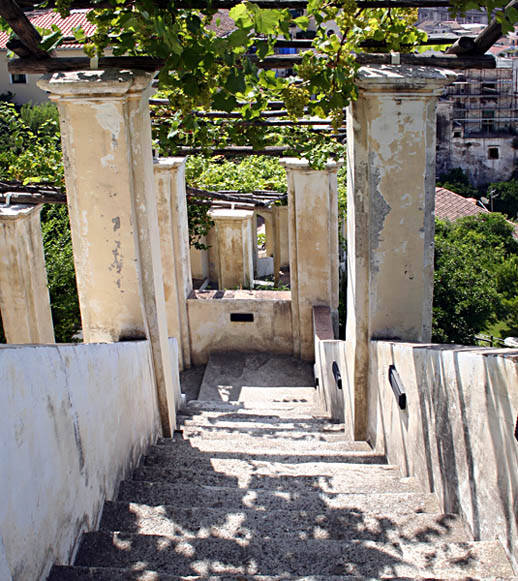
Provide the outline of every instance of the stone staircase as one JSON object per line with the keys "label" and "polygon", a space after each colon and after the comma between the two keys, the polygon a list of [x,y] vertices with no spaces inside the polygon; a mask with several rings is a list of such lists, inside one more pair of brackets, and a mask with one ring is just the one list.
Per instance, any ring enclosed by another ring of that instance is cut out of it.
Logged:
{"label": "stone staircase", "polygon": [[347,442],[343,435],[343,426],[329,421],[313,406],[314,389],[306,387],[251,387],[241,401],[194,401],[189,403],[174,438],[158,440],[129,479],[121,483],[118,499],[105,505],[99,532],[84,533],[74,566],[55,566],[48,579],[52,581],[93,580],[99,581],[205,579],[300,579],[313,580],[401,578],[492,578],[512,578],[513,572],[499,542],[474,542],[462,521],[455,515],[441,514],[435,495],[423,493],[414,479],[402,478],[398,468],[390,465],[365,442]]}

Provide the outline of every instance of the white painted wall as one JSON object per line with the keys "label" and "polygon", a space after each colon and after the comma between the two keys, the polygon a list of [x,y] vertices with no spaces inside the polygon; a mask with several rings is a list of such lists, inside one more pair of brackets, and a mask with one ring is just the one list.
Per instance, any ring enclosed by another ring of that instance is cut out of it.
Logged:
{"label": "white painted wall", "polygon": [[[149,341],[123,343],[32,346],[3,346],[0,350],[0,407],[3,416],[0,424],[0,580],[9,579],[5,571],[8,565],[13,581],[45,579],[53,563],[70,563],[81,533],[96,528],[104,500],[114,498],[119,483],[137,463],[141,455],[159,434],[160,428]],[[172,357],[178,352],[169,340]]]}
{"label": "white painted wall", "polygon": [[[48,94],[37,86],[37,81],[41,78],[41,74],[27,74],[27,84],[12,84],[10,75],[7,67],[8,65],[7,50],[0,50],[0,94],[9,92],[14,93],[13,102],[19,105],[30,102],[33,104],[38,104],[48,101]],[[73,57],[84,57],[85,53],[80,49],[67,49],[65,50],[58,50],[58,56]]]}

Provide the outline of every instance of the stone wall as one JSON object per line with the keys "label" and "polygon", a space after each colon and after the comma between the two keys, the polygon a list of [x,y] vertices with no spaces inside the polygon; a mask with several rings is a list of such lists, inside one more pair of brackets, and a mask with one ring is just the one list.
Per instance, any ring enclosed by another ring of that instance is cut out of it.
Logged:
{"label": "stone wall", "polygon": [[238,290],[234,291],[194,291],[187,302],[190,328],[192,362],[196,365],[206,363],[211,352],[228,350],[241,351],[257,351],[288,354],[293,353],[293,340],[291,306],[291,293],[287,291],[255,291]]}
{"label": "stone wall", "polygon": [[[437,493],[444,511],[462,514],[477,540],[500,539],[517,564],[518,557],[518,444],[514,435],[518,409],[518,351],[435,345],[423,345],[393,342],[373,341],[370,345],[370,361],[368,435],[371,442],[378,450],[386,452],[390,463],[398,464],[405,475],[417,477],[426,488]],[[405,411],[399,408],[388,379],[389,365],[394,365],[405,389],[408,403]]]}
{"label": "stone wall", "polygon": [[[81,532],[96,528],[104,500],[114,498],[119,483],[137,463],[141,455],[160,433],[160,426],[149,341],[129,343],[38,346],[3,346],[0,350],[0,406],[3,416],[0,426],[0,465],[2,469],[0,486],[0,579],[18,581],[45,579],[53,563],[69,563],[73,557]],[[174,344],[170,353],[177,354]]]}
{"label": "stone wall", "polygon": [[[344,422],[344,398],[345,376],[344,372],[345,364],[345,356],[344,341],[335,340],[331,315],[329,307],[313,307],[313,320],[315,355],[314,375],[316,379],[317,395],[321,409],[326,411],[332,418],[340,422]],[[333,363],[336,363],[336,368],[339,375],[335,376],[333,372]]]}

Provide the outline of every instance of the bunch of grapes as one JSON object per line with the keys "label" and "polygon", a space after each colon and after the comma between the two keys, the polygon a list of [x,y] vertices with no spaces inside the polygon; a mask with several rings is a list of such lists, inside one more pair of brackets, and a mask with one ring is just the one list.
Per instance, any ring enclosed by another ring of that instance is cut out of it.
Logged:
{"label": "bunch of grapes", "polygon": [[284,89],[282,93],[283,100],[289,116],[293,118],[300,118],[304,115],[304,110],[310,98],[310,94],[305,88],[294,85],[290,85]]}

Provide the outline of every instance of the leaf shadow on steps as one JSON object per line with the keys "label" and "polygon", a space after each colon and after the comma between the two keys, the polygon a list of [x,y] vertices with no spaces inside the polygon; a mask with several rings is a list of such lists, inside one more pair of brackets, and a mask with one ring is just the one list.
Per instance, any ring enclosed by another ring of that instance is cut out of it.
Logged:
{"label": "leaf shadow on steps", "polygon": [[[99,567],[123,567],[128,570],[127,579],[139,579],[142,570],[155,570],[161,575],[359,575],[377,578],[389,575],[400,576],[415,568],[403,546],[438,539],[449,532],[451,515],[439,515],[435,524],[406,534],[397,534],[401,523],[385,514],[376,514],[357,505],[332,506],[334,495],[328,476],[267,475],[250,473],[246,488],[239,488],[239,477],[216,471],[211,460],[212,454],[191,448],[197,472],[184,479],[174,468],[176,459],[171,455],[171,473],[176,475],[186,493],[153,501],[154,508],[134,500],[121,515],[103,515],[103,530],[117,531],[85,535],[77,555],[76,565]],[[434,566],[444,555],[437,554],[432,548],[418,559],[423,569],[433,572]],[[232,501],[213,512],[212,495],[215,501],[221,488],[232,489]],[[261,502],[261,494],[270,495],[275,491],[275,510]],[[205,497],[189,495],[189,485],[204,491]],[[472,558],[467,550],[463,566],[470,567]],[[282,512],[300,510],[299,516]],[[250,491],[257,495],[255,504],[251,498]],[[369,542],[386,543],[382,548]],[[217,488],[211,488],[211,483],[217,483]],[[164,473],[158,481],[164,482]]]}

